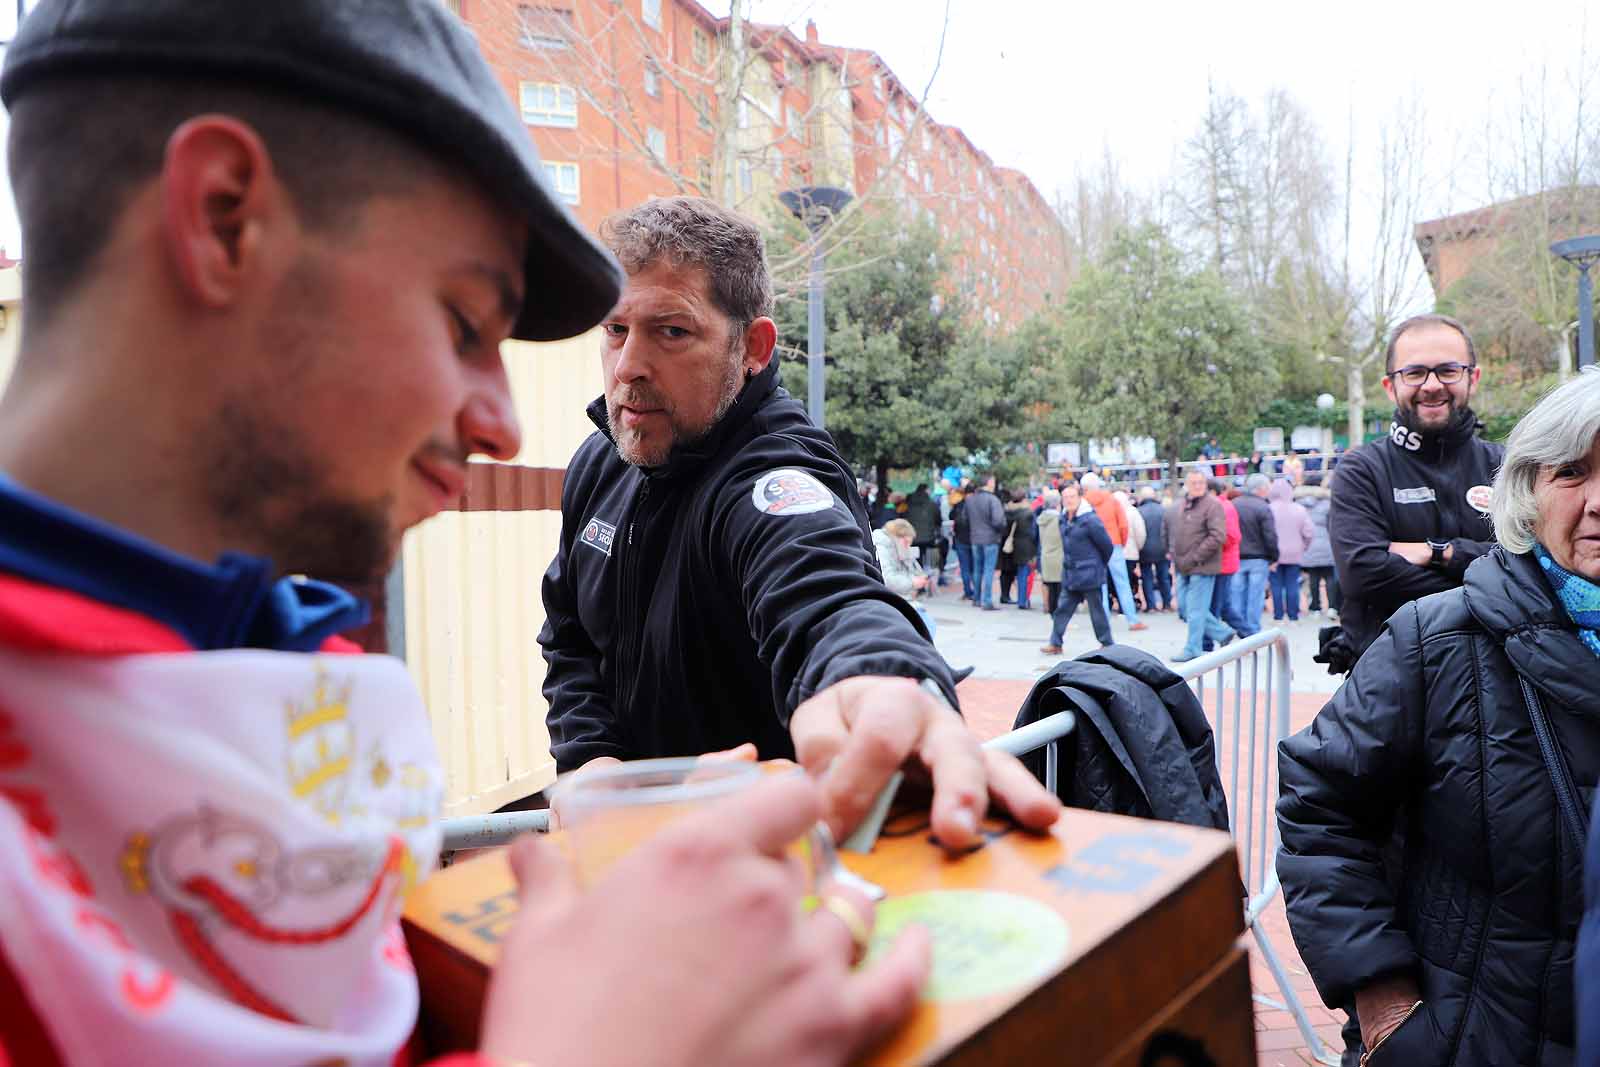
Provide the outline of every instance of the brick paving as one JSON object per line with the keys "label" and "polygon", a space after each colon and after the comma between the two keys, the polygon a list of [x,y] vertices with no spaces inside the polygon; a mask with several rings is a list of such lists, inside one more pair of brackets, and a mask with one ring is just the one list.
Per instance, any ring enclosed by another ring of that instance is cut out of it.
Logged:
{"label": "brick paving", "polygon": [[[1261,916],[1263,926],[1310,1019],[1330,1053],[1341,1048],[1340,1028],[1346,1016],[1323,1006],[1301,962],[1290,935],[1280,893]],[[1029,679],[972,677],[958,687],[963,711],[972,729],[984,739],[1009,730],[1016,714],[1033,684]],[[1257,1033],[1257,1063],[1263,1067],[1304,1067],[1315,1062],[1289,1012],[1258,1001],[1255,1006],[1255,1026]],[[1250,949],[1252,982],[1257,995],[1281,1003],[1279,989],[1250,934],[1243,939]],[[1294,691],[1291,695],[1291,728],[1296,731],[1307,725],[1328,698],[1326,693]],[[1222,771],[1225,789],[1232,785],[1226,754]],[[1237,825],[1239,817],[1231,795],[1229,804]],[[1232,706],[1228,695],[1224,694],[1224,708]],[[1207,698],[1208,715],[1213,701]]]}

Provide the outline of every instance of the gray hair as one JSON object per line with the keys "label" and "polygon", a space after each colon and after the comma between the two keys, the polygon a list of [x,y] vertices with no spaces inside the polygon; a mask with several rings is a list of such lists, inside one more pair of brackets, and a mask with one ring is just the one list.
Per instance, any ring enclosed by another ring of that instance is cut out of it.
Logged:
{"label": "gray hair", "polygon": [[1082,488],[1086,491],[1096,490],[1102,487],[1103,483],[1099,475],[1092,471],[1088,471],[1080,479]]}
{"label": "gray hair", "polygon": [[1542,470],[1587,457],[1600,437],[1600,369],[1591,367],[1545,395],[1517,424],[1508,438],[1506,454],[1494,483],[1491,507],[1496,538],[1508,550],[1519,555],[1532,551],[1539,517],[1535,486]]}
{"label": "gray hair", "polygon": [[1059,491],[1052,489],[1044,491],[1043,497],[1044,503],[1046,508],[1059,508],[1061,501],[1061,495]]}
{"label": "gray hair", "polygon": [[733,320],[740,334],[755,319],[771,315],[774,299],[761,231],[750,220],[705,198],[672,197],[652,199],[630,210],[609,216],[601,225],[600,236],[630,276],[663,261],[675,267],[696,267],[706,271],[713,303]]}
{"label": "gray hair", "polygon": [[1253,495],[1258,493],[1260,490],[1268,488],[1270,484],[1270,480],[1267,475],[1258,472],[1250,475],[1246,480],[1245,485],[1246,492]]}

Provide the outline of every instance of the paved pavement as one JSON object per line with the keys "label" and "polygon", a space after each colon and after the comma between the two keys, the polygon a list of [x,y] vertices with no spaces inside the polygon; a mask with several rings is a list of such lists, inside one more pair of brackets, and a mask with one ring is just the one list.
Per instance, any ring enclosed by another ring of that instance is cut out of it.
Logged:
{"label": "paved pavement", "polygon": [[[936,644],[953,666],[975,666],[973,675],[958,688],[964,714],[974,731],[984,738],[1006,731],[1035,680],[1062,658],[1071,658],[1097,646],[1087,615],[1081,607],[1067,632],[1059,657],[1037,651],[1049,636],[1050,620],[1043,610],[1042,585],[1029,612],[1008,604],[988,613],[961,601],[958,581],[925,603],[937,624]],[[1251,951],[1251,973],[1257,999],[1255,1010],[1258,1062],[1263,1067],[1303,1067],[1314,1062],[1251,935],[1243,939]],[[1311,721],[1341,679],[1328,675],[1324,666],[1311,660],[1317,648],[1317,629],[1330,621],[1303,613],[1299,623],[1280,623],[1291,644],[1291,728],[1298,731]],[[1315,1028],[1329,1049],[1341,1048],[1339,1028],[1344,1016],[1323,1007],[1294,947],[1280,895],[1262,914],[1263,926]],[[1141,615],[1150,629],[1133,633],[1120,615],[1112,621],[1116,641],[1141,648],[1166,660],[1182,648],[1185,629],[1174,614]],[[1238,800],[1230,796],[1230,807],[1239,823]],[[1225,787],[1232,787],[1227,766],[1223,775]],[[1273,626],[1269,610],[1266,625]]]}
{"label": "paved pavement", "polygon": [[[1001,605],[994,611],[983,611],[960,599],[959,581],[922,602],[937,623],[935,642],[952,666],[975,666],[974,678],[998,679],[1037,678],[1061,658],[1071,658],[1097,646],[1086,608],[1080,607],[1065,635],[1061,657],[1040,654],[1039,649],[1049,637],[1051,620],[1044,610],[1043,584],[1037,583],[1031,610],[1025,612],[1012,605]],[[1319,628],[1333,623],[1329,620],[1303,611],[1299,622],[1279,624],[1290,637],[1295,691],[1332,694],[1341,679],[1329,675],[1324,665],[1313,662]],[[1112,619],[1113,639],[1167,659],[1181,651],[1185,638],[1185,626],[1175,614],[1140,614],[1140,618],[1150,629],[1134,633],[1120,614]],[[1274,626],[1269,610],[1263,621],[1266,626]]]}

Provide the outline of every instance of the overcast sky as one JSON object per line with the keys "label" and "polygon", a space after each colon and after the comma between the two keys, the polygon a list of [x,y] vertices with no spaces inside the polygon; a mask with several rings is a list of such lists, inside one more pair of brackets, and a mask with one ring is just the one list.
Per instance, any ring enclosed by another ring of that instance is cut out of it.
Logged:
{"label": "overcast sky", "polygon": [[[1442,172],[1448,159],[1477,157],[1491,95],[1504,102],[1517,92],[1517,81],[1547,63],[1553,70],[1576,69],[1583,40],[1600,45],[1600,6],[1585,26],[1583,0],[1523,0],[1517,4],[1426,0],[1354,0],[1336,5],[1230,0],[1199,4],[1148,0],[951,0],[949,30],[928,108],[937,121],[959,126],[999,164],[1023,169],[1048,198],[1071,181],[1076,166],[1094,167],[1107,146],[1135,184],[1151,184],[1173,169],[1174,154],[1195,129],[1205,105],[1208,78],[1253,102],[1274,86],[1286,87],[1311,111],[1333,144],[1342,145],[1353,113],[1357,145],[1400,96],[1416,88],[1423,99]],[[810,16],[826,42],[874,49],[918,92],[931,74],[944,7],[943,0],[755,0],[754,17],[791,23],[799,31]],[[1441,172],[1435,190],[1443,212],[1473,207],[1474,182],[1445,183]]]}
{"label": "overcast sky", "polygon": [[[1600,49],[1600,13],[1585,21],[1583,0],[1521,0],[1517,4],[1426,0],[1354,0],[1334,5],[1235,0],[1196,4],[1148,0],[950,0],[950,27],[928,108],[937,121],[960,126],[998,164],[1022,169],[1048,198],[1071,181],[1076,167],[1093,168],[1108,148],[1130,182],[1147,187],[1172,170],[1179,146],[1194,130],[1204,107],[1208,79],[1253,101],[1273,86],[1285,86],[1307,106],[1334,144],[1341,144],[1353,113],[1357,145],[1397,97],[1415,88],[1422,94],[1435,146],[1435,211],[1442,213],[1478,207],[1481,182],[1445,180],[1458,159],[1481,158],[1483,119],[1492,96],[1504,101],[1516,93],[1518,79],[1546,64],[1556,71],[1578,68],[1581,43]],[[943,0],[754,0],[754,18],[803,27],[813,17],[824,42],[876,50],[908,85],[920,92],[932,71],[944,9]],[[15,253],[18,240],[7,187],[0,195],[0,240]],[[0,0],[0,38],[9,38],[15,5]],[[725,15],[728,0],[710,0],[708,7]]]}

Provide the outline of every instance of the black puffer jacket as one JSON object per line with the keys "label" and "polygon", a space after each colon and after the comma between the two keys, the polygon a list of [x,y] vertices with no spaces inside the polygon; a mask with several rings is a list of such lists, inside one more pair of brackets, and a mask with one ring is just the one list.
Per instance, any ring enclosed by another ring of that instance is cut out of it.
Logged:
{"label": "black puffer jacket", "polygon": [[[1311,727],[1281,743],[1279,819],[1283,848],[1278,861],[1292,934],[1326,1004],[1341,1008],[1371,979],[1402,972],[1416,976],[1425,1005],[1388,1040],[1370,1062],[1381,1065],[1563,1065],[1571,1062],[1574,1033],[1572,963],[1581,899],[1580,862],[1562,828],[1553,788],[1520,691],[1519,675],[1537,688],[1585,800],[1591,799],[1600,763],[1600,662],[1582,643],[1532,557],[1495,550],[1468,568],[1463,588],[1429,596],[1400,608]],[[1404,844],[1397,896],[1380,859],[1397,812],[1404,811]]]}

